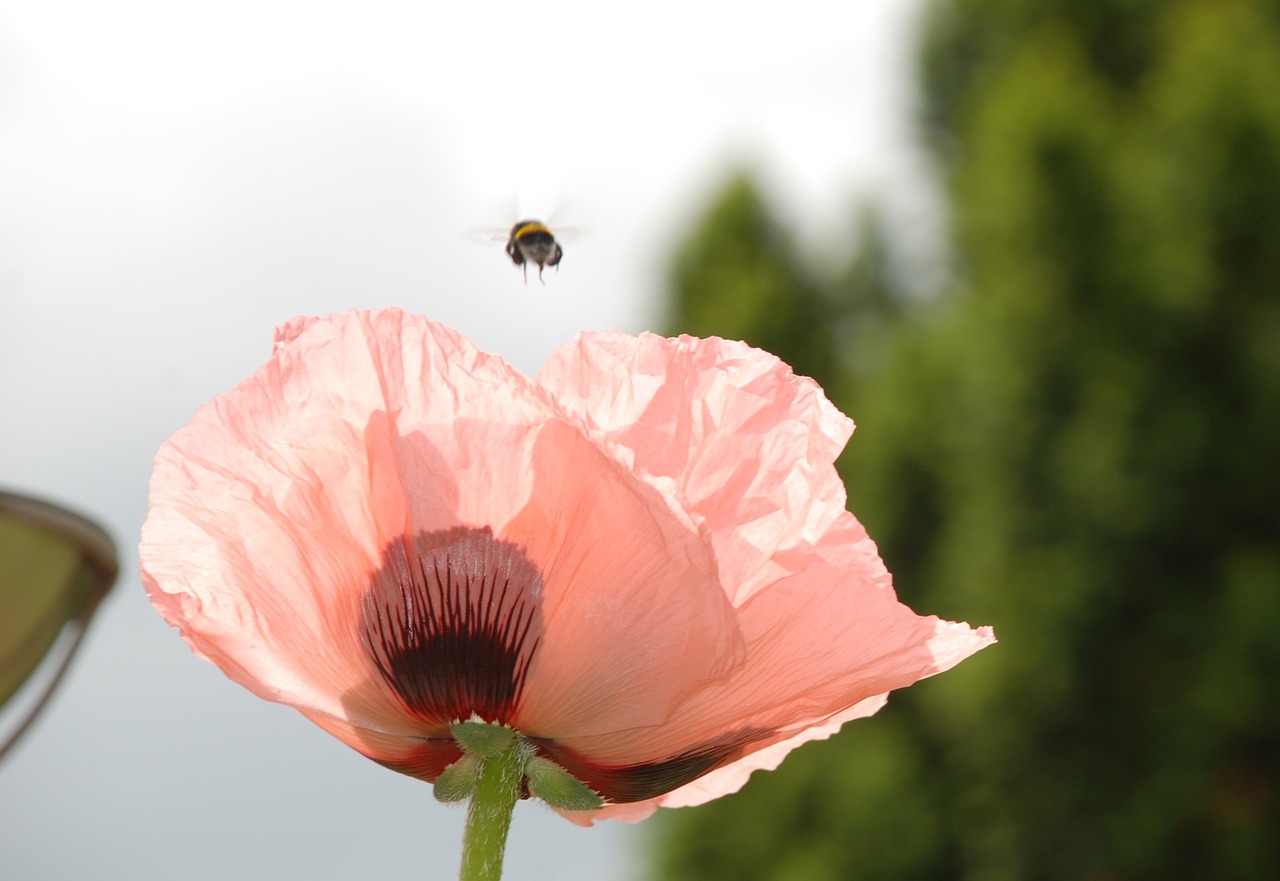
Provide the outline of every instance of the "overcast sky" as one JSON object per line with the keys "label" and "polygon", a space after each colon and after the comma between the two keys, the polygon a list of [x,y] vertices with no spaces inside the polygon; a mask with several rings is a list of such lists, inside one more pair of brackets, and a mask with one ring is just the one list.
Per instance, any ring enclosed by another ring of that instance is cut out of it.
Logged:
{"label": "overcast sky", "polygon": [[[701,207],[739,162],[763,169],[770,194],[806,241],[836,248],[851,235],[855,197],[872,191],[887,199],[900,224],[926,232],[936,224],[911,136],[911,43],[921,0],[794,0],[782,7],[725,2],[397,2],[8,0],[0,10],[0,486],[64,503],[103,522],[120,546],[122,574],[61,691],[29,738],[0,767],[0,878],[10,881],[123,877],[134,879],[455,878],[463,813],[435,803],[429,786],[382,769],[326,735],[292,710],[259,700],[195,657],[148,605],[136,574],[136,546],[154,450],[207,399],[238,384],[269,356],[273,327],[294,315],[395,304],[449,323],[529,373],[580,329],[661,327],[664,262]],[[505,878],[619,881],[635,877],[646,828],[615,823],[583,831],[536,805],[522,805],[515,816]],[[482,247],[462,233],[554,210],[584,233],[566,242],[562,268],[526,286],[497,243]]]}

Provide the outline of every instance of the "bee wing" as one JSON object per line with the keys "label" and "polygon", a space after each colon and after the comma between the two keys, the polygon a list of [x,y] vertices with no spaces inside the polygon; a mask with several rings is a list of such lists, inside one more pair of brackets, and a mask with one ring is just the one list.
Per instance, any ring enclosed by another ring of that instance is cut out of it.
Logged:
{"label": "bee wing", "polygon": [[463,235],[468,238],[479,243],[487,244],[493,242],[506,242],[510,236],[510,228],[502,228],[490,226],[474,227],[464,231]]}
{"label": "bee wing", "polygon": [[592,217],[587,206],[564,193],[560,193],[554,199],[542,218],[558,239],[571,242],[590,232],[592,225]]}

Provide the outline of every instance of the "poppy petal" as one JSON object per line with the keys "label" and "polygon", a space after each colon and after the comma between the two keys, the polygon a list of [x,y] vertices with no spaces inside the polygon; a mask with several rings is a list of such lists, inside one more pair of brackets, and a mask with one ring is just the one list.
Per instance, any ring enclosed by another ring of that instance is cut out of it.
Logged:
{"label": "poppy petal", "polygon": [[789,571],[777,558],[781,551],[807,548],[845,512],[845,489],[832,465],[853,431],[853,423],[835,408],[811,379],[798,377],[777,357],[736,341],[601,332],[581,334],[575,344],[556,350],[536,378],[563,407],[583,419],[596,437],[622,460],[655,483],[669,482],[681,503],[709,530],[723,586],[736,606]]}
{"label": "poppy petal", "polygon": [[917,615],[897,600],[873,544],[849,514],[841,529],[833,531],[823,552],[831,558],[815,557],[807,568],[760,591],[737,610],[746,646],[746,657],[725,679],[707,682],[659,727],[612,732],[607,736],[566,738],[563,745],[606,765],[632,765],[681,755],[730,732],[754,732],[756,741],[743,751],[743,755],[827,722],[851,707],[944,670],[995,640],[988,629],[977,630]]}
{"label": "poppy petal", "polygon": [[594,811],[560,812],[577,825],[590,826],[597,820],[612,819],[627,822],[638,822],[652,815],[660,807],[682,807],[698,805],[738,791],[756,770],[775,770],[792,750],[806,742],[825,739],[838,732],[845,722],[873,715],[883,707],[888,695],[882,694],[858,703],[825,723],[807,728],[799,734],[750,753],[741,759],[719,767],[668,793],[642,801],[613,804]]}
{"label": "poppy petal", "polygon": [[331,735],[387,768],[432,783],[444,769],[461,758],[462,754],[455,742],[446,733],[436,737],[409,736],[390,734],[352,724],[346,721],[321,714],[303,711],[304,715]]}
{"label": "poppy petal", "polygon": [[528,505],[503,529],[502,536],[527,548],[547,579],[543,603],[546,631],[527,681],[522,708],[512,724],[528,735],[550,739],[661,725],[682,701],[706,682],[721,679],[743,659],[743,646],[736,613],[718,586],[714,563],[698,533],[657,491],[636,479],[575,428],[552,421],[541,429],[529,466],[535,481]]}
{"label": "poppy petal", "polygon": [[540,423],[560,414],[518,372],[441,325],[394,311],[349,314],[326,321],[295,322],[281,329],[272,359],[246,382],[207,405],[158,452],[140,550],[143,579],[153,603],[200,654],[259,696],[385,731],[413,732],[417,723],[379,680],[358,633],[360,603],[389,546],[409,535],[510,519],[524,506],[530,481],[524,464]]}

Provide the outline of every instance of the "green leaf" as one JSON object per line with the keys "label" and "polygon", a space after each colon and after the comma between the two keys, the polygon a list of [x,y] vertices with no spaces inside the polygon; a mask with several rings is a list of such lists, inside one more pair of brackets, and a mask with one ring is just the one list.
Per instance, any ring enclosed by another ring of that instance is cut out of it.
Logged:
{"label": "green leaf", "polygon": [[444,803],[453,803],[471,797],[483,760],[473,755],[465,754],[460,760],[447,767],[436,780],[434,787],[435,798]]}
{"label": "green leaf", "polygon": [[534,755],[526,762],[524,770],[531,792],[553,807],[565,810],[593,810],[602,807],[604,803],[601,797],[554,762]]}

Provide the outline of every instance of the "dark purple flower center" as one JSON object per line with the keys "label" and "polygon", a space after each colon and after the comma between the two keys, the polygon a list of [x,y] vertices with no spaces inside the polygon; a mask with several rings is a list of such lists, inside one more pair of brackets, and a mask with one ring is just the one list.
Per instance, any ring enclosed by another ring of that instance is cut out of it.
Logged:
{"label": "dark purple flower center", "polygon": [[[477,716],[488,722],[506,723],[516,715],[526,678],[544,635],[542,574],[518,545],[495,538],[490,529],[462,528],[422,534],[390,544],[361,601],[361,640],[380,675],[411,712],[432,728]],[[772,735],[772,731],[743,730],[694,746],[674,757],[625,765],[602,765],[533,732],[522,732],[539,750],[612,803],[640,801],[662,795],[740,757],[752,743]],[[460,755],[444,729],[439,736],[425,737],[423,747],[430,760],[390,766],[431,780]]]}
{"label": "dark purple flower center", "polygon": [[362,602],[361,639],[383,679],[424,722],[438,724],[471,718],[473,714],[488,722],[505,722],[518,706],[523,685],[543,634],[541,610],[543,576],[518,545],[493,538],[491,530],[460,527],[443,532],[425,533],[390,544]]}

